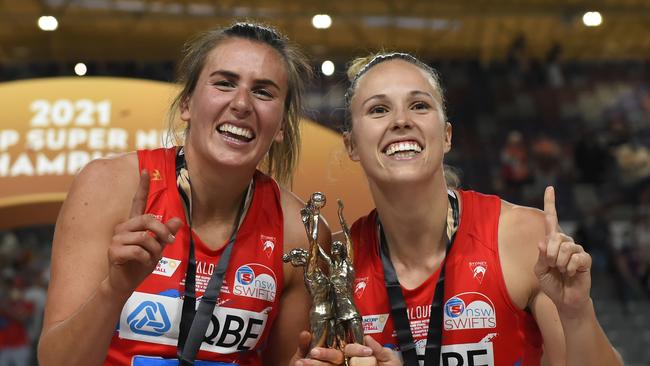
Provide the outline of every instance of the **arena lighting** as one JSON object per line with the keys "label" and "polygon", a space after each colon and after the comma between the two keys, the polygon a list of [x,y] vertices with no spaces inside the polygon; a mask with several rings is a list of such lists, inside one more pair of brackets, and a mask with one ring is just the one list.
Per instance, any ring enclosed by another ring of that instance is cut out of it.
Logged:
{"label": "arena lighting", "polygon": [[588,27],[594,27],[598,26],[602,24],[602,16],[599,12],[595,11],[585,12],[582,18],[584,25]]}
{"label": "arena lighting", "polygon": [[317,29],[326,29],[330,27],[332,23],[332,20],[330,16],[326,14],[317,14],[313,16],[312,21],[312,25]]}
{"label": "arena lighting", "polygon": [[58,23],[57,19],[53,16],[40,16],[37,23],[39,28],[44,31],[53,31],[57,29],[58,27]]}
{"label": "arena lighting", "polygon": [[80,76],[84,76],[87,72],[87,66],[83,63],[77,63],[74,67],[74,71],[76,75]]}
{"label": "arena lighting", "polygon": [[333,62],[329,60],[325,60],[321,65],[321,70],[324,75],[329,76],[333,74],[335,70],[335,66]]}

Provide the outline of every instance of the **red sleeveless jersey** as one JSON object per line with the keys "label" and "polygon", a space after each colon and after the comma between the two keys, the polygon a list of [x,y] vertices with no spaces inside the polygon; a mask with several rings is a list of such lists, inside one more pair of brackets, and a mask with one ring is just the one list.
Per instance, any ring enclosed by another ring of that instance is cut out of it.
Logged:
{"label": "red sleeveless jersey", "polygon": [[[500,265],[497,238],[501,202],[499,198],[470,191],[459,191],[462,208],[460,224],[452,247],[447,256],[443,308],[443,326],[441,360],[440,366],[483,365],[488,366],[539,365],[542,351],[542,338],[534,318],[528,313],[517,308],[507,292]],[[364,333],[372,336],[383,345],[392,348],[397,348],[398,343],[396,338],[386,290],[377,234],[376,210],[356,221],[351,229],[355,250],[355,263],[356,277],[354,285],[355,301],[363,318]],[[417,288],[409,290],[402,287],[407,309],[407,313],[419,360],[422,366],[427,336],[432,299],[439,274],[439,268]]]}
{"label": "red sleeveless jersey", "polygon": [[[264,346],[273,322],[277,315],[283,280],[283,218],[279,189],[274,180],[258,171],[254,177],[254,191],[251,202],[237,235],[216,307],[197,358],[199,360],[247,365],[261,365],[259,350]],[[177,233],[175,243],[165,246],[162,258],[153,272],[137,288],[123,308],[118,327],[113,337],[105,363],[107,365],[130,365],[134,356],[141,355],[176,359],[178,337],[189,248],[189,231],[182,202],[177,189],[175,166],[176,148],[138,152],[140,170],[147,169],[150,174],[150,189],[145,212],[164,222],[174,217],[182,219],[185,224]],[[196,289],[199,302],[223,250],[211,250],[193,233],[197,265],[196,276]]]}

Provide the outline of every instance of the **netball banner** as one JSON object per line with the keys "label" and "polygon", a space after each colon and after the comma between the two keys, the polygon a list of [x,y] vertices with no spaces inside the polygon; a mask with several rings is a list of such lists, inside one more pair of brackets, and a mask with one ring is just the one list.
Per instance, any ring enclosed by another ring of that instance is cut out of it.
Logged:
{"label": "netball banner", "polygon": [[[75,174],[92,159],[134,150],[160,147],[165,140],[165,124],[168,107],[177,90],[173,84],[135,79],[92,77],[65,77],[0,83],[0,98],[5,104],[0,125],[0,219],[0,228],[53,222]],[[349,162],[343,152],[341,138],[337,133],[312,123],[303,123],[303,155],[293,187],[301,197],[306,198],[314,190],[321,190],[331,197],[339,197],[345,200],[351,219],[365,213],[369,207],[369,197],[360,170]],[[359,196],[365,202],[359,207]]]}

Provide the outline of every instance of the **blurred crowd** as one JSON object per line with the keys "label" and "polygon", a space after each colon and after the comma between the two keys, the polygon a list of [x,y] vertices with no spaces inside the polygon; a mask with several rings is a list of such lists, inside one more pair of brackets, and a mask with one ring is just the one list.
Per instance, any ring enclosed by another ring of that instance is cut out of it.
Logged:
{"label": "blurred crowd", "polygon": [[[446,162],[460,170],[463,188],[498,194],[511,202],[542,208],[544,186],[556,186],[558,211],[564,229],[586,248],[594,260],[594,272],[611,275],[615,297],[624,304],[647,300],[650,295],[650,62],[639,61],[617,62],[561,62],[561,47],[553,46],[543,60],[527,57],[525,38],[514,40],[506,59],[488,64],[477,60],[448,60],[430,63],[439,70],[447,98],[448,117],[453,126],[453,149]],[[10,365],[19,366],[35,364],[34,349],[39,333],[48,277],[52,227],[32,227],[0,232],[0,366]],[[346,81],[343,62],[337,64],[338,71],[332,76],[321,75],[313,84],[309,96],[309,117],[333,129],[340,125]],[[134,77],[169,81],[173,79],[173,63],[102,62],[89,64],[89,74]],[[65,75],[73,68],[59,62],[21,65],[0,65],[0,81]],[[602,286],[594,280],[594,287]]]}
{"label": "blurred crowd", "polygon": [[10,231],[0,232],[0,366],[17,366],[36,365],[35,350],[40,331],[49,275],[49,264],[50,252],[53,230],[52,226],[22,228]]}

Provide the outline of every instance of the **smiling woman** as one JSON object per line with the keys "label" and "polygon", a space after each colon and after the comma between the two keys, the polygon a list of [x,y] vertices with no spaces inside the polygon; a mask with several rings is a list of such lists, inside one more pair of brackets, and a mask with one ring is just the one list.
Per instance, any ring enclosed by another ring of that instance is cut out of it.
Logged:
{"label": "smiling woman", "polygon": [[[351,68],[351,84],[346,95],[347,123],[344,138],[349,157],[360,163],[366,175],[376,208],[353,224],[350,231],[354,245],[356,277],[355,284],[364,284],[355,297],[355,303],[371,331],[364,340],[380,365],[435,365],[439,364],[526,365],[617,365],[621,362],[599,325],[589,293],[591,259],[584,249],[561,231],[555,208],[555,191],[549,186],[544,193],[544,211],[514,205],[497,197],[454,188],[446,180],[443,163],[445,154],[451,150],[452,125],[446,121],[441,89],[435,72],[413,56],[403,53],[389,53],[358,60]],[[370,350],[357,344],[346,347],[347,356],[366,356]]]}
{"label": "smiling woman", "polygon": [[[300,271],[282,263],[282,253],[307,245],[299,212],[304,204],[269,175],[283,182],[290,180],[298,155],[298,119],[303,91],[301,75],[309,75],[309,68],[299,52],[274,30],[257,24],[237,23],[227,28],[209,31],[188,44],[178,75],[183,88],[173,104],[170,120],[179,112],[183,125],[182,147],[140,151],[91,162],[77,176],[58,217],[53,246],[51,278],[39,351],[41,365],[189,365],[200,359],[207,365],[285,365],[295,361],[299,330],[307,328],[309,303]],[[322,227],[323,241],[329,241],[329,229]],[[262,164],[268,175],[257,169]]]}

